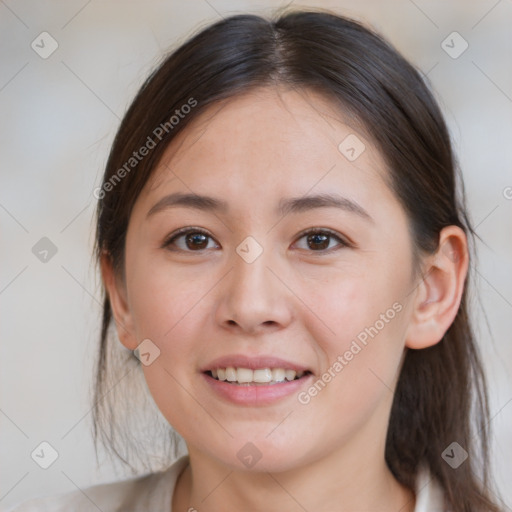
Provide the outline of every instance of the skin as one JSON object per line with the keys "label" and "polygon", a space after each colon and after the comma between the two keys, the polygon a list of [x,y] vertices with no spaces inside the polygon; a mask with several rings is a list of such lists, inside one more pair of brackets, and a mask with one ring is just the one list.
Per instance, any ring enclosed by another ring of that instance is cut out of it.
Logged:
{"label": "skin", "polygon": [[[421,268],[415,268],[407,215],[387,183],[388,172],[382,158],[370,140],[318,94],[271,87],[260,89],[228,100],[202,114],[175,138],[135,204],[127,231],[124,279],[114,274],[107,254],[102,258],[102,273],[112,304],[120,341],[132,351],[147,337],[160,349],[160,356],[143,370],[150,391],[161,412],[187,443],[191,463],[180,476],[173,499],[173,511],[186,511],[192,506],[200,512],[225,510],[414,511],[415,495],[395,481],[384,460],[385,437],[394,390],[405,350],[429,347],[440,340],[455,317],[460,302],[468,264],[466,239],[463,231],[452,225],[441,231],[439,252],[421,257]],[[307,405],[299,403],[296,393],[268,406],[240,406],[221,400],[205,383],[198,369],[218,357],[235,353],[273,355],[310,367],[316,380],[343,354],[361,331],[375,323],[396,302],[403,308]],[[358,203],[372,219],[331,206],[280,216],[273,211],[282,198],[335,192]],[[158,200],[173,192],[205,194],[227,201],[230,209],[224,213],[172,207],[147,216]],[[202,228],[211,235],[198,250],[184,235],[167,248],[161,245],[178,227]],[[352,163],[338,149],[338,144],[354,132],[367,149]],[[325,247],[299,234],[306,228],[331,229],[350,244],[345,246],[332,237]],[[235,249],[249,235],[263,247],[263,253],[252,263],[245,262]],[[245,468],[236,453],[249,441],[261,452],[261,458],[253,468]]]}

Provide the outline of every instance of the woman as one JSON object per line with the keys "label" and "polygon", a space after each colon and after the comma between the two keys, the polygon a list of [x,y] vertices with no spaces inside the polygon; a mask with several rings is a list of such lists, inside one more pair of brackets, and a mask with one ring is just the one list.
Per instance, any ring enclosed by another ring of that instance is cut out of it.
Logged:
{"label": "woman", "polygon": [[[487,410],[485,381],[467,313],[468,236],[473,234],[455,184],[456,169],[448,132],[437,104],[416,70],[380,37],[357,22],[326,12],[291,12],[271,21],[255,16],[232,16],[203,30],[172,53],[146,81],[122,121],[97,195],[97,254],[106,291],[97,378],[96,431],[128,463],[130,448],[116,437],[115,411],[102,399],[112,383],[136,363],[161,414],[186,443],[187,453],[163,471],[27,504],[16,510],[90,510],[93,504],[102,510],[186,510],[433,511],[497,511],[487,479]],[[126,347],[125,359],[112,357],[113,344]],[[477,432],[471,428],[472,399],[476,399]],[[127,406],[137,410],[136,396],[127,396]],[[481,475],[475,463],[481,455],[484,462]],[[108,334],[114,324],[119,340]]]}

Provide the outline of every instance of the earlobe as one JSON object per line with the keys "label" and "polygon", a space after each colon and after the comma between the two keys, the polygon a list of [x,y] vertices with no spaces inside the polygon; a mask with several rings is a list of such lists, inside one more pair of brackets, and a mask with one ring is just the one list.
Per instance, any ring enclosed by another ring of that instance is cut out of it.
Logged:
{"label": "earlobe", "polygon": [[426,259],[426,264],[422,278],[416,292],[412,315],[406,338],[406,347],[414,349],[420,349],[435,345],[441,340],[455,318],[462,298],[469,261],[466,236],[463,230],[456,226],[448,226],[440,232],[438,251]]}
{"label": "earlobe", "polygon": [[108,295],[117,332],[119,339],[124,346],[133,351],[137,345],[133,322],[127,300],[125,287],[121,282],[114,269],[110,255],[106,251],[101,255],[100,262],[101,272],[104,285]]}

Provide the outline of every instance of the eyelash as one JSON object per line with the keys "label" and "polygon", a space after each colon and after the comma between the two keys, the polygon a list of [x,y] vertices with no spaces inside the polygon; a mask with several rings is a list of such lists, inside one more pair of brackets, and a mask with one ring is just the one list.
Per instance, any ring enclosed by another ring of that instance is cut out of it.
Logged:
{"label": "eyelash", "polygon": [[[308,235],[317,234],[327,235],[329,237],[334,239],[340,243],[337,247],[315,251],[316,250],[309,250],[308,252],[314,253],[329,254],[332,252],[343,248],[352,247],[353,245],[335,232],[326,228],[314,228],[301,232],[298,236],[298,241]],[[171,248],[169,247],[179,238],[185,235],[193,233],[196,234],[202,234],[213,240],[213,237],[206,231],[200,228],[186,227],[188,228],[182,228],[167,237],[161,247],[170,250],[191,253],[198,252],[196,253],[201,253],[208,249],[190,250]]]}

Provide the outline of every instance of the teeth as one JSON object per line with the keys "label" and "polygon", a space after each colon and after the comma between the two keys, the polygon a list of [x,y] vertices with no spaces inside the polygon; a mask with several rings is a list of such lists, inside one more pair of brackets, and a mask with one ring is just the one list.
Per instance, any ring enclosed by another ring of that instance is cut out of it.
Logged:
{"label": "teeth", "polygon": [[245,383],[252,382],[253,380],[253,371],[249,369],[243,368],[238,368],[236,371],[237,379],[238,383]]}
{"label": "teeth", "polygon": [[274,381],[279,382],[283,382],[285,379],[285,374],[286,374],[285,370],[280,368],[277,368],[272,370],[272,377]]}
{"label": "teeth", "polygon": [[285,375],[286,379],[289,381],[291,381],[295,379],[296,375],[297,372],[294,370],[286,370]]}
{"label": "teeth", "polygon": [[231,367],[227,367],[226,370],[226,380],[230,382],[233,382],[237,380],[237,372],[235,368]]}
{"label": "teeth", "polygon": [[266,368],[264,369],[258,369],[253,371],[253,379],[255,382],[266,383],[270,382],[272,379],[272,372],[270,369]]}
{"label": "teeth", "polygon": [[218,380],[222,381],[235,382],[239,384],[262,383],[277,383],[287,381],[292,381],[302,377],[305,373],[304,371],[286,370],[282,368],[265,368],[253,370],[251,369],[241,367],[237,368],[231,367],[224,368],[219,368],[211,370],[212,376]]}

